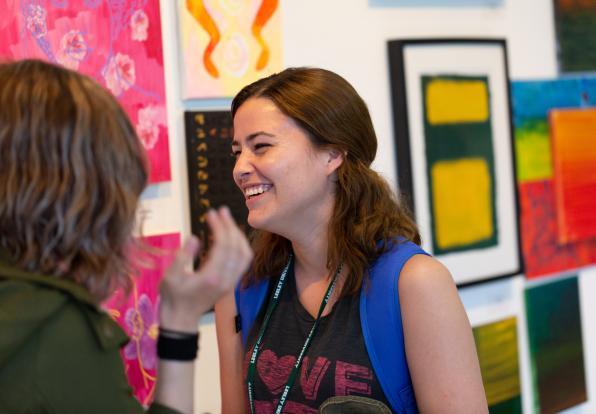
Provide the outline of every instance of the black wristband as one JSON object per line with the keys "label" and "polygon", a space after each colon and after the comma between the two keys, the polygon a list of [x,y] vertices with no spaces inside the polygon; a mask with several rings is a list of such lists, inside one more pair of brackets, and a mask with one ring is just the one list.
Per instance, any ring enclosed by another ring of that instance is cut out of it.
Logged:
{"label": "black wristband", "polygon": [[198,332],[193,334],[165,329],[160,327],[157,343],[157,354],[160,359],[184,361],[191,361],[196,359],[198,348],[198,342],[199,336]]}

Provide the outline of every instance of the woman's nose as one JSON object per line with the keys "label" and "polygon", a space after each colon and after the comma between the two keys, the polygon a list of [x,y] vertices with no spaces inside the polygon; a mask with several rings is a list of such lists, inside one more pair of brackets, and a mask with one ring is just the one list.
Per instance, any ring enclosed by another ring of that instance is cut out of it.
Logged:
{"label": "woman's nose", "polygon": [[241,151],[237,156],[233,171],[233,175],[235,180],[238,185],[247,180],[253,170],[252,162],[251,164],[250,157],[247,151]]}

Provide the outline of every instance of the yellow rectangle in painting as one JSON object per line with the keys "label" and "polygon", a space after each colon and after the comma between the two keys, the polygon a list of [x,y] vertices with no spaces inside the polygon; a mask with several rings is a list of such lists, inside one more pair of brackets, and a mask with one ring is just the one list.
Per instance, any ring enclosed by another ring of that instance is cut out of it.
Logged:
{"label": "yellow rectangle in painting", "polygon": [[431,125],[480,122],[487,122],[489,115],[489,98],[487,85],[484,81],[448,79],[437,79],[432,81],[427,85],[426,104],[426,114],[428,121]]}
{"label": "yellow rectangle in painting", "polygon": [[436,162],[431,168],[432,182],[432,193],[434,229],[437,243],[443,249],[462,247],[490,238],[495,231],[492,218],[493,214],[491,199],[492,195],[489,169],[486,161],[481,158],[467,158],[463,159]]}

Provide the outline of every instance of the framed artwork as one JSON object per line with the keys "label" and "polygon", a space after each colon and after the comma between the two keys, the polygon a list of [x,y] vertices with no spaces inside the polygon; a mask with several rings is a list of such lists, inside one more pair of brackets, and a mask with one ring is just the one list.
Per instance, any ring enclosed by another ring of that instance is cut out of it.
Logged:
{"label": "framed artwork", "polygon": [[558,412],[587,401],[586,375],[584,365],[584,357],[579,293],[577,276],[573,276],[529,288],[525,292],[526,312],[533,388],[535,393],[533,412],[548,413]]}
{"label": "framed artwork", "polygon": [[232,120],[230,111],[186,111],[185,116],[186,142],[191,223],[192,233],[208,243],[209,238],[208,229],[205,219],[206,212],[211,208],[217,208],[226,204],[230,209],[235,220],[246,233],[248,229],[247,220],[248,211],[245,204],[245,198],[233,180],[233,171],[235,160],[231,155],[232,131]]}
{"label": "framed artwork", "polygon": [[244,86],[258,79],[282,70],[281,41],[281,19],[278,0],[219,1],[215,0],[182,0],[178,2],[179,18],[179,36],[183,62],[182,63],[183,86],[182,95],[185,99],[200,98],[220,98],[233,96]]}
{"label": "framed artwork", "polygon": [[124,364],[127,377],[135,396],[145,407],[152,401],[155,389],[157,373],[157,359],[156,346],[158,323],[159,285],[165,270],[173,260],[175,251],[180,247],[180,235],[175,233],[144,237],[143,242],[153,249],[153,252],[133,251],[133,263],[144,263],[136,269],[137,274],[133,276],[133,286],[129,295],[125,296],[122,291],[118,291],[101,306],[117,321],[129,336],[130,340],[121,350],[121,354]]}
{"label": "framed artwork", "polygon": [[165,87],[159,0],[84,1],[28,0],[0,0],[2,15],[0,26],[0,58],[11,60],[34,58],[49,61],[86,74],[111,91],[126,111],[147,152],[150,163],[150,174],[149,181],[153,183],[171,180],[165,93]]}
{"label": "framed artwork", "polygon": [[[549,114],[565,109],[566,111],[577,110],[596,104],[596,77],[579,76],[560,79],[512,82],[511,86],[514,115],[518,189],[520,193],[521,227],[522,250],[526,277],[532,279],[555,274],[559,272],[578,268],[596,262],[596,238],[580,238],[573,240],[566,236],[561,238],[558,217],[565,214],[564,206],[558,207],[556,185],[557,177],[555,165],[562,155],[566,166],[576,153],[573,149],[577,141],[573,139],[560,144],[572,151],[561,155],[554,144],[553,131],[549,122]],[[588,137],[588,146],[581,151],[590,154],[590,141]],[[583,174],[588,181],[592,174]],[[583,211],[589,216],[591,211]],[[572,182],[575,174],[571,174]],[[589,168],[588,163],[583,166]]]}
{"label": "framed artwork", "polygon": [[459,294],[471,325],[479,361],[487,402],[491,414],[509,414],[522,413],[523,400],[521,373],[527,370],[523,344],[525,339],[524,324],[523,277],[506,278],[488,283],[478,284],[460,289]]}
{"label": "framed artwork", "polygon": [[486,395],[490,413],[521,414],[522,408],[517,328],[517,320],[514,316],[513,317],[474,327],[473,333]]}
{"label": "framed artwork", "polygon": [[444,263],[451,272],[457,284],[462,285],[521,273],[522,264],[519,239],[518,203],[513,152],[513,141],[506,45],[504,40],[468,39],[416,39],[390,41],[388,45],[394,117],[394,129],[400,191],[409,203],[420,230],[424,248]]}
{"label": "framed artwork", "polygon": [[596,0],[553,0],[554,4],[558,59],[560,72],[586,72],[596,70],[596,47],[594,47],[594,39],[596,39]]}

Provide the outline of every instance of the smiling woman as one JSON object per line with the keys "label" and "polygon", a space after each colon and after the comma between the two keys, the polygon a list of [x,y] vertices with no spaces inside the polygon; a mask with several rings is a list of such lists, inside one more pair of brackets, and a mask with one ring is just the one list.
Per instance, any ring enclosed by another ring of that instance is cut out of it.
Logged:
{"label": "smiling woman", "polygon": [[414,222],[382,178],[370,168],[378,146],[367,106],[347,80],[324,69],[291,68],[246,86],[233,100],[234,139],[232,148],[236,158],[233,178],[244,195],[249,212],[248,222],[255,230],[252,242],[255,253],[253,264],[234,294],[230,293],[216,305],[216,314],[221,373],[223,413],[281,413],[285,406],[289,412],[336,412],[349,406],[359,412],[475,412],[488,412],[471,330],[450,273],[419,247],[420,239]]}

